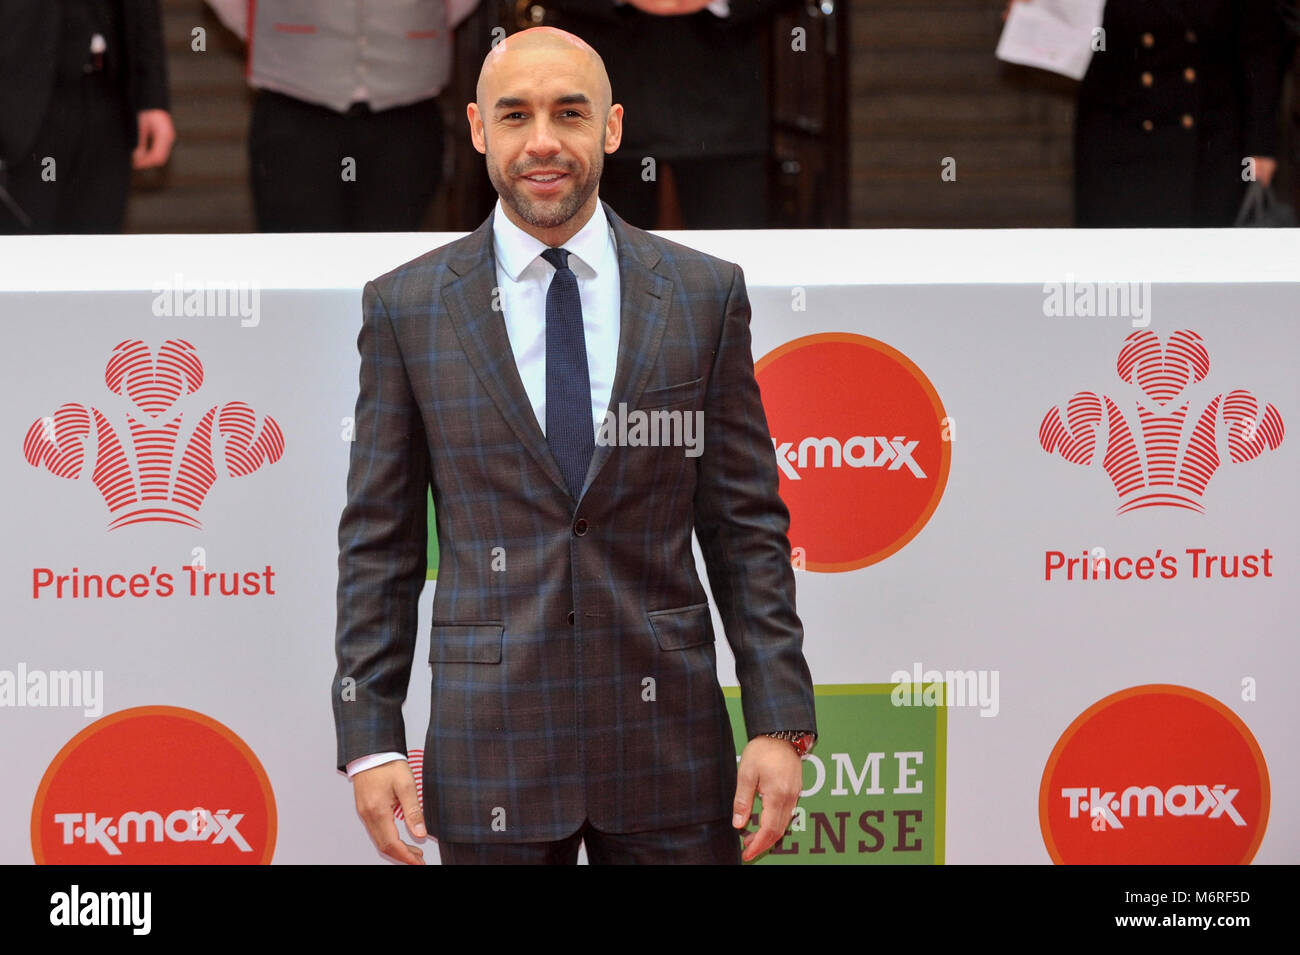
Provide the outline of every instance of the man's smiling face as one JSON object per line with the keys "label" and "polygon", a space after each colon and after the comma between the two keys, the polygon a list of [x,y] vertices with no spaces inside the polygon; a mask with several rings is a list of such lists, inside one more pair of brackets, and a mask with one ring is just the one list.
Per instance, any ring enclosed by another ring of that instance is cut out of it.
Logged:
{"label": "man's smiling face", "polygon": [[477,101],[467,107],[474,146],[486,155],[488,175],[511,220],[549,245],[557,245],[586,223],[597,202],[604,153],[615,151],[621,137],[622,106],[612,106],[603,64],[588,46],[558,31],[538,30],[510,36],[487,56],[479,81]]}

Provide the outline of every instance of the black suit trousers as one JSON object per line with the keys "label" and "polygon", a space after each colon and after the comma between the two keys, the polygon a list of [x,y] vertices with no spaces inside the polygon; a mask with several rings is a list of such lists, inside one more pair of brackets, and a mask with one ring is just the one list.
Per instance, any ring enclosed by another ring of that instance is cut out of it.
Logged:
{"label": "black suit trousers", "polygon": [[589,863],[593,865],[653,865],[676,864],[711,865],[737,865],[741,863],[741,842],[739,832],[732,826],[729,818],[667,829],[627,833],[607,833],[596,830],[588,821],[575,833],[562,840],[525,843],[471,843],[439,842],[440,857],[444,865],[488,864],[527,865],[576,865],[580,844],[585,844]]}
{"label": "black suit trousers", "polygon": [[[272,91],[260,90],[254,104],[249,137],[250,170],[259,231],[269,232],[417,231],[441,180],[443,152],[442,118],[437,100],[430,99],[377,112],[359,108],[345,114]],[[345,178],[345,161],[352,163]]]}
{"label": "black suit trousers", "polygon": [[[713,156],[665,161],[672,171],[685,227],[689,229],[760,229],[769,227],[768,202],[768,160],[765,154],[733,156]],[[600,197],[619,211],[626,221],[643,229],[657,229],[658,196],[662,174],[657,167],[654,181],[644,178],[644,158],[637,155],[616,153],[605,158],[605,167],[600,186]]]}

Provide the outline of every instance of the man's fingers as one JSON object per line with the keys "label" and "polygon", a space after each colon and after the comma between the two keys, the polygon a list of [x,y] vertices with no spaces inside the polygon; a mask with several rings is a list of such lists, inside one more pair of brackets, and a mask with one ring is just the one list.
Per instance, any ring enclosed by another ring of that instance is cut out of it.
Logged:
{"label": "man's fingers", "polygon": [[388,810],[382,821],[377,820],[375,825],[367,825],[371,835],[380,853],[396,861],[407,864],[424,865],[422,848],[401,842],[391,810]]}
{"label": "man's fingers", "polygon": [[424,865],[422,848],[404,843],[398,837],[396,827],[391,825],[391,840],[376,844],[382,854],[400,863],[411,865]]}
{"label": "man's fingers", "polygon": [[382,853],[397,862],[409,865],[424,865],[422,848],[404,843],[400,839],[386,848],[381,848]]}
{"label": "man's fingers", "polygon": [[752,811],[755,795],[761,798],[763,806],[757,833],[749,833],[744,840],[743,861],[749,861],[768,849],[782,837],[790,822],[802,788],[802,764],[796,749],[785,741],[756,735],[741,754],[737,772],[737,792],[733,807],[733,827],[743,828]]}
{"label": "man's fingers", "polygon": [[151,133],[141,129],[141,138],[133,155],[133,168],[142,169],[152,168],[162,164],[161,159],[161,150]]}
{"label": "man's fingers", "polygon": [[386,764],[357,774],[353,780],[357,810],[372,840],[382,854],[398,862],[417,865],[424,864],[422,850],[401,841],[392,812],[397,805],[401,804],[415,834],[415,819],[419,819],[419,828],[424,831],[423,816],[416,794],[414,779],[405,761]]}
{"label": "man's fingers", "polygon": [[174,127],[168,113],[163,110],[145,110],[138,114],[138,142],[132,154],[133,167],[139,169],[151,168],[165,164],[175,140]]}
{"label": "man's fingers", "polygon": [[384,855],[396,861],[408,864],[423,864],[422,849],[403,843],[399,837],[391,805],[384,807],[368,806],[361,814],[369,834],[379,851]]}
{"label": "man's fingers", "polygon": [[744,842],[743,861],[749,861],[767,850],[783,836],[791,820],[796,800],[785,794],[773,794],[772,796],[764,795],[759,830],[747,836]]}
{"label": "man's fingers", "polygon": [[767,851],[783,834],[764,830],[760,827],[759,829],[745,834],[742,841],[742,862],[748,862]]}
{"label": "man's fingers", "polygon": [[408,828],[413,836],[421,839],[427,836],[422,809],[418,799],[418,794],[413,777],[408,773],[396,786],[396,795]]}
{"label": "man's fingers", "polygon": [[733,803],[733,828],[742,828],[746,825],[752,810],[756,789],[757,777],[753,770],[742,760],[737,777],[737,787]]}
{"label": "man's fingers", "polygon": [[760,823],[760,827],[757,831],[746,834],[743,841],[743,848],[742,861],[750,861],[770,849],[784,834],[784,828],[778,829]]}
{"label": "man's fingers", "polygon": [[749,833],[744,837],[743,846],[742,861],[746,862],[750,861],[769,849],[780,838],[781,834],[760,828],[759,830]]}

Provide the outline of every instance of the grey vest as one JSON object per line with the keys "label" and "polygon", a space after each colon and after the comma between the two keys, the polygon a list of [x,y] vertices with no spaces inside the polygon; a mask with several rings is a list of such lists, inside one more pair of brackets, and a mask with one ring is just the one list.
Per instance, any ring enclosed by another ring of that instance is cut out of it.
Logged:
{"label": "grey vest", "polygon": [[249,33],[249,83],[343,112],[359,97],[367,101],[373,110],[383,110],[435,96],[448,83],[451,67],[451,34],[443,0],[257,0]]}

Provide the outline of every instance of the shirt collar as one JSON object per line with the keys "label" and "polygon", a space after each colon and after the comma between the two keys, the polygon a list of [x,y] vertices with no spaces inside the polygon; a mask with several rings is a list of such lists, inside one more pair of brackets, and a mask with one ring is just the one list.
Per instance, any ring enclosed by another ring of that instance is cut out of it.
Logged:
{"label": "shirt collar", "polygon": [[[511,281],[518,281],[523,273],[549,247],[520,228],[508,218],[499,197],[494,210],[492,230],[495,254],[498,262]],[[611,231],[602,203],[598,200],[591,216],[578,232],[563,244],[563,248],[569,251],[571,259],[576,258],[594,274],[599,275],[600,265],[607,260],[606,252],[613,243]]]}

